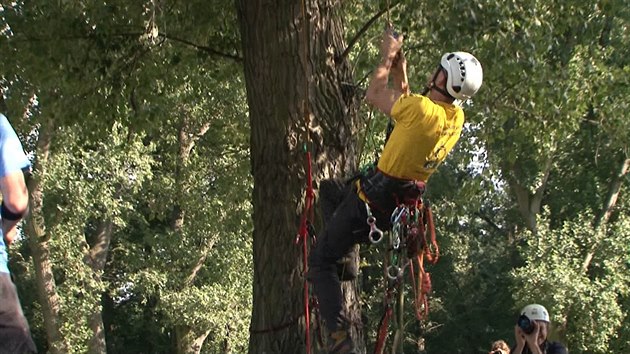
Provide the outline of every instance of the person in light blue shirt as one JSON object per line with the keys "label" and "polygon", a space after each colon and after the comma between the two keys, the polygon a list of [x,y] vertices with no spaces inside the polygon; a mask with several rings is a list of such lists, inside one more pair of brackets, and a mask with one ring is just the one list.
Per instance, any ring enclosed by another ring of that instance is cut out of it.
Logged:
{"label": "person in light blue shirt", "polygon": [[18,354],[37,353],[36,347],[32,339],[27,320],[23,314],[15,286],[11,278],[8,263],[8,248],[16,237],[17,232],[16,227],[28,211],[28,193],[25,180],[24,173],[30,171],[31,164],[24,152],[22,145],[17,135],[6,117],[0,113],[0,191],[2,195],[2,202],[0,206],[0,220],[2,237],[0,237],[0,354]]}

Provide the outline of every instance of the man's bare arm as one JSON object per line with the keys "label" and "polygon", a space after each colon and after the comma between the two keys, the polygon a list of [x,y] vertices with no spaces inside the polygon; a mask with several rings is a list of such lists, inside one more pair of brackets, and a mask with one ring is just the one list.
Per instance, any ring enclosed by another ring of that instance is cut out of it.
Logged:
{"label": "man's bare arm", "polygon": [[391,111],[394,104],[403,92],[388,87],[388,79],[392,62],[392,60],[388,58],[383,60],[376,69],[367,91],[366,96],[367,101],[373,106],[385,114],[391,117]]}
{"label": "man's bare arm", "polygon": [[5,240],[9,245],[12,242],[16,234],[16,226],[28,210],[28,192],[25,181],[24,175],[22,171],[15,171],[17,172],[10,173],[0,179],[0,187],[3,198],[2,204],[6,214],[2,219],[2,229]]}
{"label": "man's bare arm", "polygon": [[390,71],[392,78],[392,83],[393,89],[397,90],[403,94],[409,94],[410,92],[408,81],[407,70],[407,63],[406,59],[402,50],[400,50],[394,60],[393,65]]}
{"label": "man's bare arm", "polygon": [[395,59],[402,45],[402,37],[394,38],[390,31],[386,31],[383,36],[381,47],[380,46],[382,59],[374,72],[366,93],[366,99],[370,104],[385,114],[391,117],[391,111],[394,104],[402,93],[402,78],[396,78],[394,84],[400,86],[396,89],[388,88],[388,82],[391,69]]}

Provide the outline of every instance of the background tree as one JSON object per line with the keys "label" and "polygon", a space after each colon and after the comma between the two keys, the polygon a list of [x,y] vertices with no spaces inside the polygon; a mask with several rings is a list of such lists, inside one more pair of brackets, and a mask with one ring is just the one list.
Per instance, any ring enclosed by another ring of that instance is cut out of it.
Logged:
{"label": "background tree", "polygon": [[[164,352],[200,352],[203,344],[222,351],[243,350],[249,311],[249,278],[242,268],[250,268],[247,253],[248,205],[247,152],[244,145],[247,130],[243,105],[232,105],[232,101],[242,101],[236,50],[221,52],[230,44],[210,48],[186,32],[187,40],[179,39],[177,31],[187,32],[191,13],[218,20],[208,24],[218,38],[230,17],[200,11],[199,3],[174,7],[152,2],[133,4],[112,1],[104,3],[68,3],[60,7],[47,2],[17,3],[1,8],[5,27],[3,42],[16,55],[3,62],[3,91],[10,117],[20,117],[25,107],[29,108],[23,131],[33,131],[33,145],[29,148],[37,157],[34,183],[30,185],[34,206],[28,234],[36,261],[41,308],[46,331],[39,332],[38,321],[32,321],[35,333],[46,333],[47,339],[39,344],[52,352],[94,352],[144,350],[148,347],[133,338],[126,342],[125,335],[148,334],[149,348]],[[114,316],[117,312],[136,313],[129,303],[139,305],[146,322],[134,323],[136,316]],[[207,31],[199,28],[197,34],[205,39]],[[165,32],[166,20],[175,25]],[[201,333],[192,333],[189,328],[202,328]],[[164,318],[155,327],[153,317]],[[102,316],[102,303],[108,311]],[[115,338],[109,346],[104,340]],[[127,329],[142,328],[142,333]],[[215,61],[226,57],[229,62]]]}

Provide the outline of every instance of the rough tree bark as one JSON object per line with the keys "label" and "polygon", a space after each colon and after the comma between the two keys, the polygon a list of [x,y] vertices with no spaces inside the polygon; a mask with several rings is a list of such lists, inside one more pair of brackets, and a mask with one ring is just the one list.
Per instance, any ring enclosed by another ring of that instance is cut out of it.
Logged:
{"label": "rough tree bark", "polygon": [[[86,256],[86,261],[92,272],[92,276],[95,282],[100,283],[102,280],[102,276],[106,263],[111,241],[113,230],[113,224],[112,220],[108,218],[101,221],[97,229],[95,240],[91,246]],[[92,335],[88,343],[88,353],[93,354],[107,354],[107,348],[105,334],[105,330],[102,313],[102,301],[98,301],[93,304],[92,312],[89,316],[89,326],[92,331]]]}
{"label": "rough tree bark", "polygon": [[63,354],[69,351],[61,330],[62,321],[60,315],[61,308],[59,296],[56,291],[56,286],[53,274],[50,256],[49,241],[50,237],[45,230],[45,223],[43,211],[43,196],[41,180],[46,173],[46,169],[53,132],[53,120],[49,119],[40,127],[39,136],[36,148],[36,155],[37,159],[34,167],[34,175],[27,183],[30,200],[30,213],[26,220],[26,225],[29,247],[33,255],[33,261],[35,269],[37,294],[42,308],[42,313],[50,354]]}
{"label": "rough tree bark", "polygon": [[[294,244],[302,208],[305,185],[305,156],[303,148],[305,143],[313,155],[313,176],[316,185],[321,178],[342,176],[356,166],[356,152],[353,137],[357,124],[357,103],[353,88],[347,85],[353,80],[346,60],[335,61],[345,49],[340,12],[341,2],[333,0],[305,0],[307,22],[303,22],[301,0],[266,1],[262,0],[236,0],[241,32],[251,131],[251,171],[254,180],[253,203],[253,235],[254,269],[253,304],[249,353],[296,353],[305,351],[305,327],[302,290],[304,278],[300,248]],[[347,297],[354,298],[357,294],[351,283],[343,286]],[[358,323],[361,314],[357,304],[348,313]],[[304,111],[312,113],[307,119]]]}

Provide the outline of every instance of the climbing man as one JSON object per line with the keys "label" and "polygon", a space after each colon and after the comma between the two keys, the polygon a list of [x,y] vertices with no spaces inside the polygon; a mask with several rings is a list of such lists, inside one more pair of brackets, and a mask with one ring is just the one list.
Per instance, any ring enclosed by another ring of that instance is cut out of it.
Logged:
{"label": "climbing man", "polygon": [[0,113],[0,188],[2,196],[2,202],[0,206],[1,227],[2,235],[0,239],[0,354],[16,354],[37,353],[36,347],[31,337],[29,326],[23,313],[15,286],[11,278],[8,266],[8,247],[16,237],[16,226],[28,211],[28,194],[24,176],[24,172],[30,172],[30,163],[15,132],[6,117]]}
{"label": "climbing man", "polygon": [[[471,98],[482,85],[482,68],[478,60],[467,52],[444,53],[437,68],[430,78],[423,95],[411,94],[407,83],[406,60],[402,51],[403,37],[395,34],[390,27],[383,35],[380,47],[381,61],[373,73],[366,95],[367,101],[394,121],[395,125],[385,146],[374,172],[357,180],[351,193],[347,193],[331,217],[311,253],[309,277],[319,302],[320,312],[330,333],[329,353],[353,353],[355,349],[349,331],[349,324],[343,313],[341,286],[336,264],[356,243],[368,243],[371,227],[366,221],[369,215],[376,218],[376,226],[381,230],[391,229],[390,216],[398,205],[418,200],[424,190],[424,184],[453,147],[459,138],[464,121],[464,113],[459,103]],[[387,84],[392,75],[392,88]]]}

